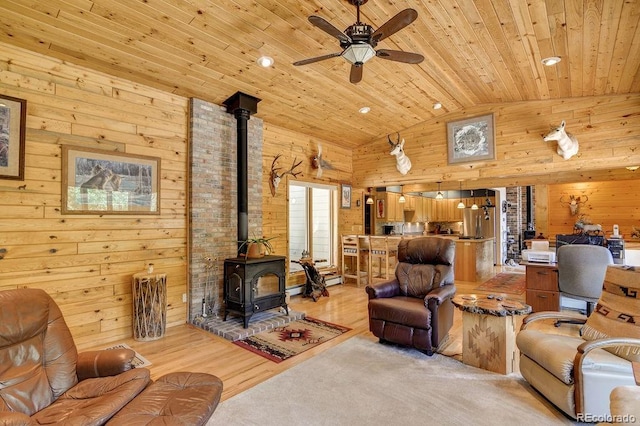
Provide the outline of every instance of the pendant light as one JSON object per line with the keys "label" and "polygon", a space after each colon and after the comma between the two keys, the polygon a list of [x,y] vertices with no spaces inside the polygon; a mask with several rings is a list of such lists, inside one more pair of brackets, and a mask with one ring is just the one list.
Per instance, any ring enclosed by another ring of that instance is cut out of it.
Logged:
{"label": "pendant light", "polygon": [[464,203],[462,201],[462,185],[460,180],[459,200],[459,202],[457,206],[458,209],[463,209],[466,207]]}
{"label": "pendant light", "polygon": [[374,201],[372,195],[371,195],[373,188],[369,188],[368,191],[369,193],[366,200],[366,204],[370,205],[374,204]]}
{"label": "pendant light", "polygon": [[442,200],[444,197],[440,189],[441,181],[438,181],[438,191],[435,198],[437,200]]}
{"label": "pendant light", "polygon": [[471,195],[474,197],[474,201],[472,206],[471,207],[472,210],[478,210],[479,208],[477,204],[476,203],[475,194],[474,196],[473,191],[471,191]]}
{"label": "pendant light", "polygon": [[406,199],[403,193],[403,186],[401,186],[401,194],[398,200],[398,203],[405,203],[406,201]]}

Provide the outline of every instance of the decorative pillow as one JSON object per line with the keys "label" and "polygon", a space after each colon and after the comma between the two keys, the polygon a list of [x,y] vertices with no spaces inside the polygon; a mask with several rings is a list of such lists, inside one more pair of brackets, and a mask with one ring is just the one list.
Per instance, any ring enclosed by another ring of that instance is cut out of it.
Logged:
{"label": "decorative pillow", "polygon": [[[590,340],[611,337],[621,337],[640,338],[640,269],[633,266],[620,266],[612,265],[607,268],[602,294],[593,313],[588,318],[582,330],[584,340]],[[620,346],[608,348],[606,350],[631,361],[640,361],[640,347],[634,346]]]}

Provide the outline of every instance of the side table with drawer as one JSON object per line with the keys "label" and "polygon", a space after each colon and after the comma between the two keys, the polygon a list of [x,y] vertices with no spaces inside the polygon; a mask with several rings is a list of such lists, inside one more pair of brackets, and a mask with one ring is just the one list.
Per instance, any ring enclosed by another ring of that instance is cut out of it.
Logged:
{"label": "side table with drawer", "polygon": [[544,264],[525,262],[526,270],[526,303],[531,306],[533,312],[548,311],[560,311],[560,297],[558,285],[558,271],[557,264]]}

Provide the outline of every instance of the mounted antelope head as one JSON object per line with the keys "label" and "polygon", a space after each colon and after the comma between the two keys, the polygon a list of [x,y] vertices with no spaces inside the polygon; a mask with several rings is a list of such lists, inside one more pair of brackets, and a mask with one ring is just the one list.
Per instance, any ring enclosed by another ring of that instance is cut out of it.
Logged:
{"label": "mounted antelope head", "polygon": [[318,143],[318,153],[312,157],[312,167],[317,169],[316,178],[322,178],[323,169],[333,170],[333,166],[325,160],[323,159],[322,154],[322,145]]}
{"label": "mounted antelope head", "polygon": [[550,132],[543,136],[544,142],[554,140],[558,142],[557,153],[566,160],[577,154],[579,147],[577,139],[570,133],[565,132],[565,122],[563,119],[559,127],[553,128]]}
{"label": "mounted antelope head", "polygon": [[294,158],[291,168],[281,173],[277,172],[282,168],[276,167],[276,162],[281,156],[281,154],[277,154],[274,159],[271,166],[270,179],[269,183],[272,196],[276,196],[276,191],[278,187],[282,177],[286,175],[291,175],[295,177],[303,172],[295,172],[294,169],[301,165],[302,161],[296,163],[296,158]]}
{"label": "mounted antelope head", "polygon": [[580,206],[585,204],[588,200],[588,198],[585,194],[585,199],[582,201],[580,196],[569,195],[569,201],[565,201],[563,196],[561,196],[560,202],[568,206],[570,210],[570,214],[573,216],[578,214]]}
{"label": "mounted antelope head", "polygon": [[390,155],[396,156],[396,168],[402,175],[406,175],[410,170],[412,166],[410,159],[405,155],[403,148],[405,143],[404,139],[400,140],[400,135],[401,134],[397,133],[397,142],[393,142],[390,138],[390,135],[388,135],[388,141],[392,148]]}

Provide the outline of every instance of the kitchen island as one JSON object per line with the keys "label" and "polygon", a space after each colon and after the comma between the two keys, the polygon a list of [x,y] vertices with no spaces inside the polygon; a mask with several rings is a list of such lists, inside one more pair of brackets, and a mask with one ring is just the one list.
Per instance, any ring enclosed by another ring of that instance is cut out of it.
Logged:
{"label": "kitchen island", "polygon": [[[494,274],[493,251],[494,238],[468,239],[459,238],[459,236],[446,234],[429,234],[428,237],[438,237],[452,239],[456,240],[456,250],[454,270],[456,280],[473,282],[486,280]],[[396,245],[402,239],[411,239],[423,237],[425,235],[389,235],[389,242]],[[365,245],[368,251],[368,244],[365,242],[368,236],[364,235],[359,235],[363,242],[361,246]]]}

